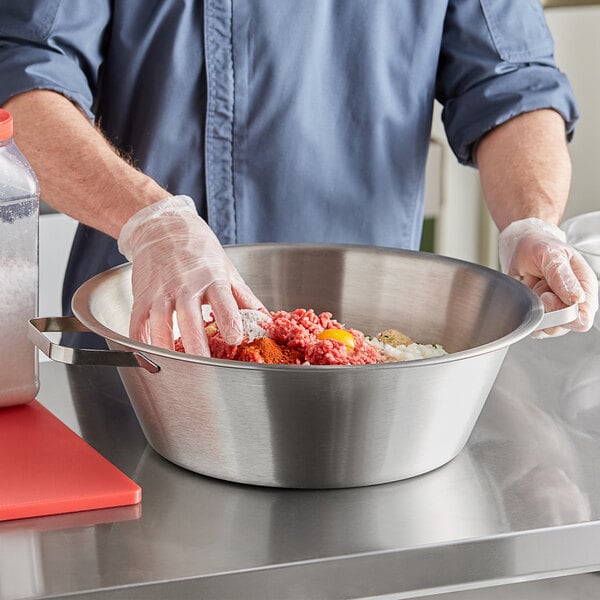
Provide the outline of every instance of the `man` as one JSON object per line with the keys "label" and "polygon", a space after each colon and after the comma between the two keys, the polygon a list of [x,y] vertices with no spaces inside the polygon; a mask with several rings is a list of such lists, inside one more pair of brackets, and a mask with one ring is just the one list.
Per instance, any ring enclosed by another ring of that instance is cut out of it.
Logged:
{"label": "man", "polygon": [[132,336],[172,348],[171,314],[176,308],[184,345],[191,353],[209,353],[199,317],[201,302],[210,302],[227,341],[237,343],[242,338],[238,308],[261,306],[224,255],[221,244],[269,241],[347,242],[417,248],[422,224],[424,172],[434,97],[444,105],[443,117],[448,139],[459,160],[479,167],[487,204],[501,232],[502,268],[536,290],[548,309],[579,301],[580,317],[568,328],[587,331],[597,308],[597,281],[581,257],[561,239],[559,224],[569,191],[570,165],[566,144],[578,115],[567,80],[554,64],[552,43],[538,0],[377,0],[254,0],[154,1],[0,0],[0,101],[15,117],[16,140],[36,170],[46,202],[81,221],[65,278],[65,311],[75,289],[91,276],[129,258],[133,264]]}

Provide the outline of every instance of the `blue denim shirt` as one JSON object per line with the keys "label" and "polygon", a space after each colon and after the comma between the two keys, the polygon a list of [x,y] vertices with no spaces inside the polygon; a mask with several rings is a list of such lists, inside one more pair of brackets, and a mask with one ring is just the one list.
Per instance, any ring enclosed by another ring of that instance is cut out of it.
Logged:
{"label": "blue denim shirt", "polygon": [[[450,145],[462,163],[471,164],[473,146],[486,131],[520,113],[550,106],[563,115],[569,137],[577,116],[571,88],[553,61],[553,44],[538,0],[131,0],[0,0],[0,103],[18,93],[35,88],[53,89],[75,101],[138,166],[172,192],[190,195],[223,244],[268,241],[347,242],[417,249],[422,228],[424,176],[434,98],[443,104],[443,120]],[[75,288],[92,275],[124,261],[113,240],[97,231],[79,227],[65,281],[65,313]]]}

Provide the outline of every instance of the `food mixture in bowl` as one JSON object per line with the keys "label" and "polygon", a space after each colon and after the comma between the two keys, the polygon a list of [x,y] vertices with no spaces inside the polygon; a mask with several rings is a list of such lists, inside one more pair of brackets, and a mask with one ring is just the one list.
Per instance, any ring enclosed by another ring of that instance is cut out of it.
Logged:
{"label": "food mixture in bowl", "polygon": [[[394,329],[388,329],[372,337],[358,330],[346,327],[333,318],[330,312],[317,313],[311,309],[300,308],[290,312],[284,311],[265,312],[246,309],[241,310],[244,329],[244,339],[240,345],[232,346],[225,343],[212,315],[205,326],[212,358],[217,358],[267,364],[328,365],[362,365],[386,362],[397,362],[444,355],[446,351],[439,344],[418,344],[402,333]],[[175,349],[181,352],[185,351],[180,337],[175,342]]]}

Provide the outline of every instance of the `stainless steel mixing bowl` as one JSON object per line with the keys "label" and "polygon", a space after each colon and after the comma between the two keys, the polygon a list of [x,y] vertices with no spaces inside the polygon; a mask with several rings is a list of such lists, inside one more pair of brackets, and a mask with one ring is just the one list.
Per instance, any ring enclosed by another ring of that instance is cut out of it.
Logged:
{"label": "stainless steel mixing bowl", "polygon": [[[447,356],[402,363],[361,366],[308,366],[262,365],[190,356],[136,342],[127,336],[131,306],[130,265],[124,265],[100,274],[82,285],[72,301],[76,318],[34,319],[33,339],[51,358],[75,364],[116,364],[142,428],[151,446],[168,460],[198,473],[238,482],[282,487],[325,488],[360,486],[398,480],[427,472],[451,460],[465,445],[510,345],[538,329],[549,325],[538,297],[522,284],[495,271],[466,262],[424,253],[354,246],[261,244],[226,248],[228,253],[250,286],[269,308],[290,310],[301,307],[330,312],[342,323],[372,334],[388,328],[400,329],[421,343],[440,343],[451,353]],[[106,338],[110,351],[71,350],[52,343],[39,332],[85,327]]]}

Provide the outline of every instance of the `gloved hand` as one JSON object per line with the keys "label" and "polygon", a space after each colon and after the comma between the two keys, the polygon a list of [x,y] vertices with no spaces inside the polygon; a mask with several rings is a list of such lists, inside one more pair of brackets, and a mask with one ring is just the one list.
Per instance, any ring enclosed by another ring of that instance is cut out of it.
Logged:
{"label": "gloved hand", "polygon": [[132,264],[132,278],[133,304],[130,325],[130,336],[143,342],[170,349],[174,348],[173,329],[173,311],[175,311],[184,347],[191,354],[210,356],[202,319],[201,304],[210,303],[218,326],[228,344],[239,344],[242,340],[242,324],[239,308],[263,308],[262,304],[245,283],[229,259],[214,233],[198,214],[191,198],[181,195],[166,198],[137,212],[123,226],[118,239],[119,250]]}
{"label": "gloved hand", "polygon": [[[577,319],[569,324],[544,330],[545,335],[561,335],[571,330],[584,332],[591,328],[598,305],[598,278],[585,260],[573,247],[566,243],[566,236],[559,227],[536,218],[528,218],[513,222],[501,232],[499,239],[499,249],[501,269],[504,273],[518,278],[538,295],[542,301],[547,312],[553,311],[575,303],[579,303],[579,314]],[[547,337],[542,334],[535,337]]]}

